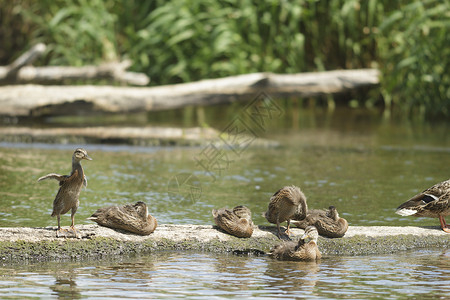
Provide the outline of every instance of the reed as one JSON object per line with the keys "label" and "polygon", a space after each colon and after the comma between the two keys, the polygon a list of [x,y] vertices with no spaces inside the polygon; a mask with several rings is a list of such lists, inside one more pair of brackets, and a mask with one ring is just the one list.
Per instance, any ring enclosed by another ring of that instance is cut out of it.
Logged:
{"label": "reed", "polygon": [[108,0],[24,0],[5,2],[0,9],[2,26],[11,26],[10,32],[21,32],[18,42],[9,41],[5,30],[0,30],[0,41],[6,50],[0,53],[0,61],[4,62],[10,53],[18,53],[31,44],[43,42],[49,45],[49,53],[40,63],[54,65],[81,65],[129,57],[134,63],[132,70],[148,73],[154,85],[183,82],[254,72],[292,73],[323,70],[377,67],[383,71],[381,93],[364,100],[369,107],[384,100],[385,107],[406,116],[420,114],[431,117],[450,115],[450,88],[448,71],[449,43],[449,1],[431,0],[398,1],[354,0],[321,1],[305,0],[296,1],[250,0],[170,0],[166,1]]}

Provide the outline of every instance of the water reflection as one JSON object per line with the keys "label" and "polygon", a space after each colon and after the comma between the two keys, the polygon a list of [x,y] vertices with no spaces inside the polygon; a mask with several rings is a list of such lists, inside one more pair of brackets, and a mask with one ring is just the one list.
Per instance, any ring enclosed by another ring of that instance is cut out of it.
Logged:
{"label": "water reflection", "polygon": [[320,262],[304,262],[290,261],[268,260],[267,263],[267,269],[264,273],[265,277],[272,279],[267,281],[267,286],[271,289],[286,292],[302,291],[302,294],[313,294],[318,280],[319,280]]}
{"label": "water reflection", "polygon": [[446,297],[450,292],[450,253],[446,250],[425,250],[412,252],[402,252],[391,255],[359,257],[325,257],[319,262],[294,262],[274,260],[264,256],[259,257],[183,252],[159,252],[137,257],[123,257],[116,259],[99,261],[38,263],[29,265],[0,266],[0,293],[7,298],[41,297],[48,298],[52,295],[62,299],[95,298],[103,297],[114,298],[160,298],[189,297],[210,299],[211,297],[304,298],[308,299],[329,298],[361,298],[380,297],[385,298],[422,297]]}
{"label": "water reflection", "polygon": [[57,274],[54,284],[49,287],[54,293],[51,294],[57,295],[58,299],[82,299],[81,292],[76,283],[74,274],[69,273],[58,275]]}

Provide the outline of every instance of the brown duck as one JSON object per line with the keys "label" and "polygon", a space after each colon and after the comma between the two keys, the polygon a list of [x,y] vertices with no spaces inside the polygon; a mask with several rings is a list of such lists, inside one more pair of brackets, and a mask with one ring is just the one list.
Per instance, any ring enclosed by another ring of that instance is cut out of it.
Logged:
{"label": "brown duck", "polygon": [[60,232],[62,231],[60,224],[60,216],[71,210],[71,218],[72,222],[70,227],[75,233],[74,220],[74,216],[79,205],[79,196],[83,186],[87,187],[87,181],[80,161],[84,159],[88,160],[92,160],[84,149],[78,147],[73,154],[72,159],[72,172],[68,175],[61,175],[54,173],[49,174],[39,178],[38,181],[49,179],[55,179],[59,181],[60,187],[53,203],[53,211],[51,215],[52,217],[56,216],[58,225],[57,231]]}
{"label": "brown duck", "polygon": [[265,212],[264,216],[267,220],[269,222],[277,225],[278,235],[281,239],[282,234],[280,228],[280,223],[287,221],[287,226],[286,233],[289,237],[290,231],[289,233],[290,220],[295,214],[297,219],[301,219],[305,218],[307,213],[307,205],[305,196],[299,187],[293,186],[286,186],[277,191],[271,198],[268,206],[268,210]]}
{"label": "brown duck", "polygon": [[139,201],[134,204],[129,204],[121,206],[112,206],[98,209],[89,219],[94,221],[103,226],[115,229],[119,229],[140,235],[149,235],[156,229],[158,220],[148,213],[147,205],[143,201]]}
{"label": "brown duck", "polygon": [[450,179],[445,181],[438,183],[418,194],[399,206],[396,211],[397,214],[404,216],[408,216],[410,215],[420,217],[424,217],[439,218],[441,227],[443,231],[450,233],[450,225],[446,224],[444,217],[450,215]]}
{"label": "brown duck", "polygon": [[251,211],[247,207],[243,206],[235,206],[233,210],[222,208],[217,210],[213,208],[212,213],[215,222],[217,226],[228,233],[237,237],[247,238],[252,236],[253,230],[253,223],[251,217]]}
{"label": "brown duck", "polygon": [[348,229],[348,223],[346,219],[339,217],[338,211],[334,206],[330,206],[328,210],[321,210],[315,209],[309,210],[305,219],[298,221],[292,219],[292,224],[303,229],[311,225],[316,227],[320,235],[333,238],[343,237]]}
{"label": "brown duck", "polygon": [[308,261],[315,261],[321,259],[321,254],[318,248],[317,241],[319,235],[317,229],[313,226],[309,226],[305,228],[305,232],[297,243],[296,242],[288,241],[274,247],[269,254],[272,257],[281,260]]}

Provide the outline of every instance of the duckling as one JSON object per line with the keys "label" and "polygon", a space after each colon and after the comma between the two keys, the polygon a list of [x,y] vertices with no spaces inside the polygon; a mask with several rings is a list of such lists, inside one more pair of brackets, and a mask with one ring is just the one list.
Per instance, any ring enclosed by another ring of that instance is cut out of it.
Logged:
{"label": "duckling", "polygon": [[321,253],[318,248],[317,242],[319,235],[317,229],[313,226],[309,226],[305,228],[305,232],[297,243],[291,241],[285,242],[281,244],[274,247],[269,254],[272,257],[281,260],[308,261],[315,261],[321,259]]}
{"label": "duckling", "polygon": [[446,224],[444,217],[450,215],[450,178],[448,180],[438,183],[418,194],[402,204],[396,209],[396,213],[403,216],[408,216],[410,215],[420,217],[424,217],[439,218],[441,227],[444,232],[450,233],[450,226]]}
{"label": "duckling", "polygon": [[305,218],[307,213],[307,205],[305,196],[298,186],[286,186],[277,191],[271,198],[268,206],[268,210],[265,212],[264,216],[267,220],[269,222],[277,225],[278,235],[279,239],[282,236],[280,228],[280,223],[286,221],[287,221],[286,235],[289,236],[290,232],[289,233],[290,220],[295,214],[298,219]]}
{"label": "duckling", "polygon": [[53,217],[57,217],[58,228],[57,229],[57,237],[63,231],[60,225],[60,216],[71,210],[71,218],[72,222],[70,228],[75,232],[76,230],[74,224],[74,216],[79,205],[79,197],[82,187],[83,186],[87,187],[87,180],[81,165],[81,160],[85,159],[88,160],[92,160],[85,149],[79,148],[74,151],[72,158],[72,170],[70,175],[61,175],[54,173],[48,174],[39,178],[37,182],[48,179],[54,179],[59,181],[60,187],[53,202],[53,211],[51,215]]}
{"label": "duckling", "polygon": [[343,237],[348,229],[348,223],[346,219],[340,218],[337,210],[335,206],[330,206],[327,211],[323,210],[316,210],[318,209],[309,210],[306,218],[300,221],[292,220],[292,224],[300,228],[305,228],[311,225],[316,227],[320,235],[333,238]]}
{"label": "duckling", "polygon": [[222,208],[218,210],[214,209],[213,208],[212,213],[214,220],[218,227],[230,234],[239,237],[247,238],[252,236],[253,230],[253,223],[251,217],[251,211],[246,207],[241,205],[233,208],[233,210]]}
{"label": "duckling", "polygon": [[148,213],[147,205],[143,201],[139,201],[134,204],[129,204],[121,206],[112,206],[99,209],[87,219],[95,221],[99,225],[115,229],[120,229],[141,235],[149,235],[156,229],[158,220]]}

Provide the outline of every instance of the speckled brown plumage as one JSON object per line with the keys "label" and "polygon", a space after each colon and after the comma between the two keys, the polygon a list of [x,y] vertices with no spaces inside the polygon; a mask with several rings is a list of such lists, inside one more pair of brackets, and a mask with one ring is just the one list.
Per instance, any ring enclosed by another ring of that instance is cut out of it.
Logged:
{"label": "speckled brown plumage", "polygon": [[281,260],[306,261],[315,261],[321,259],[321,254],[318,248],[317,241],[318,237],[318,233],[317,229],[313,226],[308,226],[305,230],[305,232],[297,243],[292,241],[284,242],[281,244],[274,247],[269,254],[273,258]]}
{"label": "speckled brown plumage", "polygon": [[309,210],[305,219],[298,221],[290,221],[296,226],[303,229],[309,226],[315,226],[317,229],[319,234],[327,237],[336,238],[344,236],[348,228],[348,223],[345,219],[340,217],[337,210],[334,206],[330,206],[328,210],[321,210],[315,209]]}
{"label": "speckled brown plumage", "polygon": [[397,214],[404,216],[413,215],[411,216],[424,217],[439,218],[441,227],[445,232],[450,233],[450,226],[446,224],[444,217],[450,215],[450,179],[434,185],[413,197],[399,206],[396,211]]}
{"label": "speckled brown plumage", "polygon": [[49,179],[54,179],[59,181],[60,187],[53,202],[53,210],[51,215],[52,217],[56,216],[58,224],[58,231],[61,231],[60,220],[60,216],[71,210],[71,227],[75,232],[74,221],[74,216],[79,205],[79,196],[83,186],[87,187],[87,180],[85,176],[84,171],[80,163],[82,159],[92,160],[84,149],[79,148],[74,151],[72,158],[72,171],[70,175],[61,175],[53,173],[40,177],[38,181]]}
{"label": "speckled brown plumage", "polygon": [[217,226],[228,233],[237,237],[247,238],[252,236],[253,230],[253,223],[251,217],[251,211],[247,207],[243,206],[235,206],[233,210],[222,208],[217,210],[213,208],[212,213],[215,222]]}
{"label": "speckled brown plumage", "polygon": [[280,228],[280,223],[287,221],[286,235],[289,235],[289,230],[290,220],[295,214],[299,218],[306,217],[307,209],[306,197],[300,189],[299,187],[293,186],[286,186],[277,191],[270,199],[269,205],[267,210],[264,215],[268,222],[272,223],[277,225],[278,235],[280,237],[282,236]]}
{"label": "speckled brown plumage", "polygon": [[148,213],[147,205],[143,201],[139,201],[134,204],[128,204],[121,206],[112,206],[98,209],[89,219],[94,221],[103,226],[115,229],[119,229],[141,235],[149,235],[156,229],[158,220]]}

